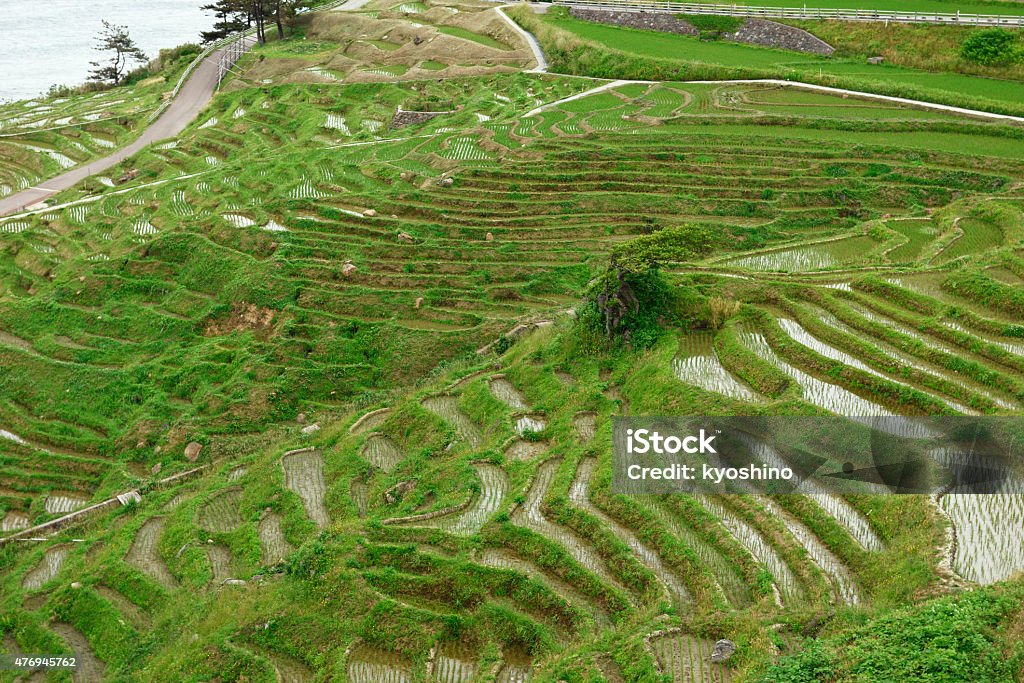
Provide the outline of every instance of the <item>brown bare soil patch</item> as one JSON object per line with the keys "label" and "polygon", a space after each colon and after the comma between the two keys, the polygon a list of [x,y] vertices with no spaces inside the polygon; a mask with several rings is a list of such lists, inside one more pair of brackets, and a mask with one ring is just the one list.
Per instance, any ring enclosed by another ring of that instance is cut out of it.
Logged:
{"label": "brown bare soil patch", "polygon": [[270,336],[276,316],[276,311],[265,307],[260,307],[250,303],[234,303],[228,316],[208,319],[203,332],[208,336],[218,336],[236,332],[252,331],[263,338]]}

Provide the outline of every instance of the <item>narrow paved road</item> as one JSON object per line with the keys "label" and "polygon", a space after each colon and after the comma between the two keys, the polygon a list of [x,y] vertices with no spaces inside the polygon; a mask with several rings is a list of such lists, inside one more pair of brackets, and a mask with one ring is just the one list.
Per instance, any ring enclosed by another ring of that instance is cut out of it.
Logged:
{"label": "narrow paved road", "polygon": [[[547,72],[548,64],[539,43],[533,34],[527,31],[514,21],[504,12],[502,6],[495,10],[505,22],[518,34],[525,40],[533,53],[537,63],[536,67],[528,72]],[[510,5],[505,7],[512,7]]]}
{"label": "narrow paved road", "polygon": [[211,53],[193,72],[172,102],[160,117],[147,128],[135,141],[106,157],[82,165],[30,188],[0,199],[0,216],[5,216],[40,202],[53,195],[69,188],[88,177],[107,170],[135,154],[153,142],[175,136],[187,127],[209,101],[217,87],[218,65],[221,55],[227,47]]}

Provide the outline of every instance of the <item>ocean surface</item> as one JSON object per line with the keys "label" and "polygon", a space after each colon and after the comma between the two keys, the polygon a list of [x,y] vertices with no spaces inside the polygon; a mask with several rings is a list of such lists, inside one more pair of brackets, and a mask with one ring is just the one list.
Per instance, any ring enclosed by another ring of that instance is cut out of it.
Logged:
{"label": "ocean surface", "polygon": [[86,81],[93,62],[103,55],[93,49],[104,19],[112,23],[127,26],[131,35],[150,58],[156,57],[160,49],[172,47],[188,42],[199,43],[199,32],[212,25],[213,17],[198,8],[208,0],[0,0],[3,11],[4,29],[0,44],[0,101],[32,98],[44,92],[53,84],[76,85]]}

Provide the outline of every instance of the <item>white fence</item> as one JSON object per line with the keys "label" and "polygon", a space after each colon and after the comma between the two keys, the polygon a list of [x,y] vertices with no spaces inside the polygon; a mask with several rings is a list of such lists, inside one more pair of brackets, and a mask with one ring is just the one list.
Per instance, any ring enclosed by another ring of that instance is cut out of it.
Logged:
{"label": "white fence", "polygon": [[772,7],[714,4],[694,4],[668,1],[622,0],[555,0],[552,4],[610,10],[665,12],[684,14],[699,14],[757,18],[806,19],[826,19],[846,21],[916,23],[954,25],[1022,27],[1024,23],[1024,15],[993,15],[957,13],[905,12],[859,9],[829,9],[809,7]]}
{"label": "white fence", "polygon": [[221,49],[218,63],[217,86],[218,90],[223,81],[237,61],[249,50],[251,46],[249,37],[243,33],[239,35],[233,40]]}

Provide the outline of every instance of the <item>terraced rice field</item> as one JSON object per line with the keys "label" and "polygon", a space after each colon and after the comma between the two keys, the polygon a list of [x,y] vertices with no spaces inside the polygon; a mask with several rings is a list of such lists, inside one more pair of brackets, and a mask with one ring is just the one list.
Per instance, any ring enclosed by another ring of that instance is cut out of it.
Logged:
{"label": "terraced rice field", "polygon": [[478,667],[475,660],[476,656],[472,649],[455,643],[446,643],[440,647],[433,663],[433,680],[439,683],[467,683],[475,678],[478,671]]}
{"label": "terraced rice field", "polygon": [[[66,194],[83,202],[1,222],[0,398],[0,503],[5,533],[125,489],[144,491],[142,502],[99,514],[89,549],[72,557],[61,531],[43,557],[11,555],[18,579],[4,583],[0,607],[31,626],[54,612],[23,598],[38,590],[71,620],[90,587],[142,634],[120,632],[115,622],[71,625],[147,644],[105,663],[125,680],[164,666],[170,678],[311,680],[344,672],[349,681],[475,680],[525,681],[565,666],[565,680],[625,679],[624,670],[685,683],[740,680],[747,662],[769,662],[769,626],[847,607],[915,601],[890,585],[892,567],[911,568],[907,594],[934,590],[943,522],[916,498],[838,496],[809,481],[792,500],[752,495],[630,498],[610,491],[609,421],[616,414],[832,413],[857,416],[1015,413],[1024,401],[1019,299],[1011,293],[1020,271],[1020,140],[995,128],[943,115],[756,86],[633,83],[565,101],[596,83],[533,73],[417,81],[414,33],[361,14],[333,38],[310,31],[311,57],[281,56],[297,44],[265,45],[242,69],[264,88],[232,84],[187,133],[132,160],[141,177]],[[694,293],[694,312],[644,349],[592,350],[567,315],[616,247],[659,228],[695,223],[718,240],[708,257],[663,266],[668,283]],[[1014,532],[1024,527],[1019,490],[996,497],[943,496],[937,503],[956,529],[955,570],[965,579],[988,585],[1024,569]],[[444,8],[412,3],[373,10],[423,16],[422,34],[497,56],[510,50],[434,26]],[[749,630],[741,663],[711,664],[714,639],[738,623]],[[350,38],[343,76],[363,73],[389,82],[328,81],[327,40]],[[182,472],[184,443],[202,441],[200,473],[159,485],[152,467]],[[390,128],[395,111],[423,105],[445,111],[428,121]],[[39,157],[50,170],[79,156],[57,147]],[[723,320],[704,319],[712,297],[736,304]],[[63,590],[65,554],[87,590]],[[513,324],[544,319],[554,324],[510,340]],[[598,642],[625,656],[596,662],[587,648]],[[402,63],[359,62],[361,51],[390,54]],[[785,459],[752,443],[749,449],[768,464]],[[152,624],[188,623],[185,636]],[[498,339],[501,353],[473,353]]]}
{"label": "terraced rice field", "polygon": [[285,538],[281,525],[281,516],[272,512],[265,515],[258,525],[258,533],[261,549],[261,558],[264,565],[271,566],[278,563],[294,550],[293,546]]}
{"label": "terraced rice field", "polygon": [[592,458],[582,460],[569,491],[569,498],[575,504],[583,508],[600,520],[612,533],[629,546],[641,562],[658,576],[659,580],[673,599],[688,603],[691,599],[686,588],[673,571],[664,565],[658,554],[643,543],[628,529],[611,519],[589,501],[588,496],[590,481],[596,466],[596,460]]}
{"label": "terraced rice field", "polygon": [[221,584],[227,579],[232,578],[231,566],[232,562],[230,549],[224,546],[218,545],[209,545],[206,549],[207,558],[209,562],[212,575],[212,581],[217,584]]}
{"label": "terraced rice field", "polygon": [[362,457],[370,464],[386,472],[392,470],[405,458],[399,446],[388,437],[382,434],[372,434],[367,439],[362,450]]}
{"label": "terraced rice field", "polygon": [[201,509],[197,517],[197,525],[207,531],[223,533],[234,531],[244,523],[239,507],[243,493],[241,487],[231,487],[214,495]]}
{"label": "terraced rice field", "polygon": [[673,361],[673,369],[678,379],[685,384],[694,385],[735,399],[752,402],[760,400],[754,391],[727,371],[720,362],[714,349],[712,335],[704,333],[694,333],[681,338],[680,352]]}
{"label": "terraced rice field", "polygon": [[37,590],[56,577],[60,571],[71,549],[69,545],[58,545],[47,549],[37,566],[26,574],[22,582],[23,587],[28,590]]}
{"label": "terraced rice field", "polygon": [[366,645],[359,645],[349,653],[346,669],[347,679],[353,683],[407,683],[412,680],[411,666],[398,655]]}
{"label": "terraced rice field", "polygon": [[167,588],[173,588],[178,585],[178,581],[170,571],[160,551],[158,546],[165,521],[163,517],[152,517],[145,522],[135,535],[124,560],[143,572]]}
{"label": "terraced rice field", "polygon": [[470,447],[475,448],[481,444],[482,440],[481,429],[461,410],[457,397],[444,395],[427,398],[422,403],[423,407],[439,416],[453,427],[460,439],[464,440]]}
{"label": "terraced rice field", "polygon": [[86,683],[103,679],[106,667],[102,661],[97,658],[85,636],[72,625],[60,622],[50,624],[49,628],[59,635],[67,644],[76,657],[76,666],[71,677],[75,683]]}
{"label": "terraced rice field", "polygon": [[728,667],[711,662],[710,658],[714,645],[713,641],[697,638],[681,633],[672,633],[652,639],[651,644],[662,670],[675,683],[728,683],[733,680]]}
{"label": "terraced rice field", "polygon": [[320,527],[328,526],[330,520],[324,502],[326,488],[323,471],[323,458],[321,453],[314,449],[295,451],[286,454],[281,458],[285,477],[285,485],[300,497],[308,516]]}
{"label": "terraced rice field", "polygon": [[466,536],[476,534],[501,506],[509,490],[509,482],[506,473],[499,467],[483,463],[473,465],[479,480],[479,492],[465,511],[429,520],[421,525],[443,529],[452,534]]}
{"label": "terraced rice field", "polygon": [[594,551],[569,530],[552,523],[546,518],[542,510],[543,499],[553,479],[555,469],[560,465],[560,461],[553,459],[544,462],[537,469],[524,502],[513,513],[511,517],[513,523],[529,528],[561,545],[580,565],[608,580],[612,580],[602,561]]}

